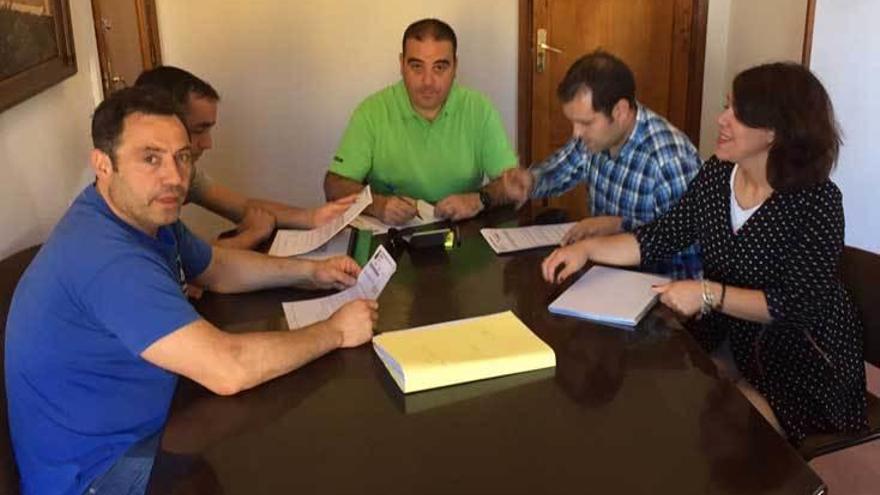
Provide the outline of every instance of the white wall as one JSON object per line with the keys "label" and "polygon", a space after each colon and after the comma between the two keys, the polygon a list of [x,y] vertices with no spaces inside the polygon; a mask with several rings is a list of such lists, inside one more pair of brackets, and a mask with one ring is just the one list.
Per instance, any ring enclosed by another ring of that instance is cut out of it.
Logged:
{"label": "white wall", "polygon": [[90,116],[101,95],[96,43],[89,0],[71,0],[71,15],[78,70],[75,75],[31,98],[0,113],[0,165],[3,175],[0,185],[0,259],[24,248],[45,241],[49,232],[81,189],[94,177],[88,166],[88,155],[90,148]]}
{"label": "white wall", "polygon": [[786,60],[800,62],[802,53],[807,0],[710,0],[709,5],[703,100],[701,120],[700,153],[705,159],[712,154],[717,136],[717,118],[734,77],[742,70],[761,63]]}
{"label": "white wall", "polygon": [[[322,180],[352,110],[364,97],[399,79],[398,57],[402,32],[411,21],[426,17],[438,17],[453,25],[459,40],[458,81],[486,93],[500,110],[513,145],[516,121],[517,3],[509,0],[446,0],[442,2],[427,0],[323,0],[228,2],[209,0],[157,0],[157,8],[164,63],[183,67],[208,80],[221,94],[220,114],[213,147],[199,162],[216,179],[246,193],[302,205],[316,204],[323,200]],[[210,235],[226,224],[196,207],[187,207],[183,216],[198,234]]]}
{"label": "white wall", "polygon": [[717,125],[715,121],[722,108],[726,92],[727,80],[727,63],[728,37],[730,20],[731,0],[710,0],[709,5],[707,23],[702,104],[701,109],[700,144],[699,149],[704,159],[711,156],[717,136]]}
{"label": "white wall", "polygon": [[876,21],[880,16],[880,3],[875,0],[851,0],[844,2],[833,0],[817,0],[811,60],[811,68],[821,79],[829,92],[844,134],[844,142],[833,178],[843,192],[846,217],[846,243],[880,254],[880,209],[877,205],[877,193],[880,188],[880,169],[876,142],[878,131],[877,116],[880,112],[880,35],[876,30]]}

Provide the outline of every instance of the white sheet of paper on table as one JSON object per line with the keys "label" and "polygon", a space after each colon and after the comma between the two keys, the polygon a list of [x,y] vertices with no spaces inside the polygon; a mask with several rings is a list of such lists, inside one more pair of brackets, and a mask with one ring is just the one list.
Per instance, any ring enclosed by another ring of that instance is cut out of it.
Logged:
{"label": "white sheet of paper on table", "polygon": [[564,235],[576,222],[508,228],[484,228],[480,230],[481,234],[494,251],[499,254],[542,247],[559,245]]}
{"label": "white sheet of paper on table", "polygon": [[279,230],[271,247],[268,254],[274,256],[295,256],[313,251],[327,242],[360,215],[363,210],[372,203],[372,197],[369,185],[359,193],[355,202],[341,215],[324,225],[310,230]]}
{"label": "white sheet of paper on table", "polygon": [[342,230],[326,243],[316,249],[304,254],[296,256],[298,259],[321,260],[348,254],[351,238],[355,234],[353,229],[348,228]]}
{"label": "white sheet of paper on table", "polygon": [[300,328],[329,318],[333,313],[347,302],[358,299],[377,299],[398,266],[392,257],[381,244],[362,270],[355,285],[336,294],[322,298],[282,303],[283,309],[289,329]]}
{"label": "white sheet of paper on table", "polygon": [[422,200],[417,200],[417,209],[421,218],[416,217],[405,224],[398,226],[391,226],[372,216],[363,214],[359,216],[353,221],[351,225],[361,230],[366,230],[370,231],[375,235],[386,234],[389,228],[404,229],[432,224],[444,221],[444,219],[436,217],[434,213],[434,205]]}

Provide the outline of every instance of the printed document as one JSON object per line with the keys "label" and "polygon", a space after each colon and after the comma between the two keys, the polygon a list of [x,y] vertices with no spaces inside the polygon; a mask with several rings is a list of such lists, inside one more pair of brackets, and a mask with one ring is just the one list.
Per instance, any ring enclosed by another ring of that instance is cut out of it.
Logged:
{"label": "printed document", "polygon": [[444,219],[434,216],[434,205],[422,200],[418,200],[416,205],[419,215],[405,224],[398,226],[391,226],[372,216],[363,214],[357,217],[352,223],[353,226],[361,230],[366,230],[370,231],[375,235],[385,234],[391,228],[396,228],[399,230],[442,222]]}
{"label": "printed document", "polygon": [[326,243],[316,249],[302,255],[297,256],[298,259],[321,260],[348,254],[351,239],[355,234],[354,229],[346,228],[338,233]]}
{"label": "printed document", "polygon": [[479,230],[483,237],[497,254],[512,252],[542,247],[559,245],[564,235],[576,222],[568,223],[509,228],[486,228]]}
{"label": "printed document", "polygon": [[551,313],[559,314],[619,325],[628,326],[635,326],[652,305],[656,298],[652,285],[668,283],[669,279],[658,275],[637,272],[603,266],[593,266],[579,279],[561,294],[549,307]]}
{"label": "printed document", "polygon": [[322,298],[290,302],[286,302],[282,304],[289,330],[299,328],[327,319],[338,309],[346,303],[358,299],[377,299],[397,268],[396,262],[381,244],[361,272],[355,285],[338,293]]}
{"label": "printed document", "polygon": [[269,251],[269,255],[282,257],[299,255],[315,250],[327,242],[356,218],[368,206],[373,202],[369,185],[359,193],[355,202],[341,215],[324,225],[310,230],[279,230]]}

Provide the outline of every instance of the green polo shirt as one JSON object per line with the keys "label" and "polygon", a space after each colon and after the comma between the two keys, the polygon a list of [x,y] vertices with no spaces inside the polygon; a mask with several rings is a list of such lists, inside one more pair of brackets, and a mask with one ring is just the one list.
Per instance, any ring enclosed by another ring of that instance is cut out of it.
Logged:
{"label": "green polo shirt", "polygon": [[434,202],[453,194],[477,191],[486,177],[492,179],[516,164],[516,157],[510,145],[498,113],[486,97],[475,91],[454,84],[441,111],[432,123],[427,121],[413,109],[404,85],[401,81],[370,96],[359,105],[353,114],[330,166],[331,172],[358,182],[369,184],[377,194],[402,195]]}

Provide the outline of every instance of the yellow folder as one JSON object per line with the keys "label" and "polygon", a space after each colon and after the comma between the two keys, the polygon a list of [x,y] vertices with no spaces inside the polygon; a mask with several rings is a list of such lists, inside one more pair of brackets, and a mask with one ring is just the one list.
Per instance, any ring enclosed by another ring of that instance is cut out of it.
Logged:
{"label": "yellow folder", "polygon": [[555,355],[552,349],[535,335],[511,311],[496,314],[380,334],[373,339],[374,348],[402,392],[408,393],[461,383],[551,367],[555,367]]}

